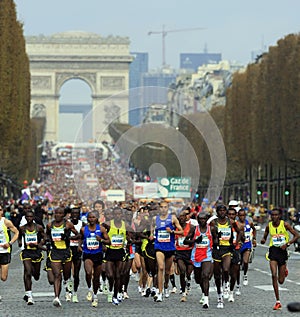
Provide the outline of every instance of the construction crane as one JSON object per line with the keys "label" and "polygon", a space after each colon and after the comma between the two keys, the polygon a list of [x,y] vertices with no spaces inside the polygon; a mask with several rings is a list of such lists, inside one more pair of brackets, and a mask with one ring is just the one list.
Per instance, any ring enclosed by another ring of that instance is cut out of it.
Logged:
{"label": "construction crane", "polygon": [[161,34],[162,36],[162,63],[164,67],[166,64],[166,55],[165,43],[165,39],[168,33],[175,32],[182,32],[191,31],[202,30],[206,29],[201,27],[193,28],[177,29],[165,30],[165,25],[163,25],[161,31],[150,31],[149,30],[148,35],[157,34]]}

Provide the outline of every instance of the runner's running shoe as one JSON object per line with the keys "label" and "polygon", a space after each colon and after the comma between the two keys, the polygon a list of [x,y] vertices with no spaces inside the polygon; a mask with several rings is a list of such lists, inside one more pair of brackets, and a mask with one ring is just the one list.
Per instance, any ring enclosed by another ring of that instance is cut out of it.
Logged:
{"label": "runner's running shoe", "polygon": [[87,301],[92,301],[93,295],[91,290],[89,290],[86,297]]}
{"label": "runner's running shoe", "polygon": [[144,295],[143,296],[145,297],[149,297],[151,293],[151,289],[149,288],[147,288]]}
{"label": "runner's running shoe", "polygon": [[61,307],[61,303],[58,297],[56,297],[53,301],[53,305],[56,307]]}
{"label": "runner's running shoe", "polygon": [[34,302],[32,297],[28,297],[27,304],[28,305],[33,305],[34,303]]}
{"label": "runner's running shoe", "polygon": [[65,294],[65,300],[68,302],[70,302],[72,297],[72,293],[68,292]]}
{"label": "runner's running shoe", "polygon": [[78,303],[79,302],[77,294],[73,294],[72,297],[72,302],[74,303]]}
{"label": "runner's running shoe", "polygon": [[224,308],[224,304],[222,299],[218,299],[217,308],[219,309],[223,309]]}
{"label": "runner's running shoe", "polygon": [[122,293],[118,293],[117,296],[117,298],[120,304],[123,300],[123,296]]}
{"label": "runner's running shoe", "polygon": [[112,303],[113,295],[112,291],[111,293],[110,291],[107,295],[107,302]]}
{"label": "runner's running shoe", "polygon": [[229,294],[228,302],[234,302],[234,300],[233,291],[230,291]]}
{"label": "runner's running shoe", "polygon": [[223,292],[224,299],[228,299],[229,297],[229,282],[226,282],[225,285]]}
{"label": "runner's running shoe", "polygon": [[97,307],[98,305],[98,299],[96,298],[95,297],[92,301],[92,307]]}
{"label": "runner's running shoe", "polygon": [[246,286],[248,285],[248,279],[247,275],[244,275],[243,280],[243,285]]}
{"label": "runner's running shoe", "polygon": [[208,309],[209,307],[209,303],[208,296],[206,297],[205,295],[202,308],[204,309]]}
{"label": "runner's running shoe", "polygon": [[281,310],[282,306],[280,302],[276,302],[273,308],[273,310]]}
{"label": "runner's running shoe", "polygon": [[172,288],[171,293],[176,293],[177,291],[177,287],[176,286]]}
{"label": "runner's running shoe", "polygon": [[115,305],[119,305],[119,302],[117,298],[113,297],[112,300],[112,304]]}
{"label": "runner's running shoe", "polygon": [[162,293],[159,293],[158,292],[157,297],[155,301],[158,302],[162,302]]}
{"label": "runner's running shoe", "polygon": [[182,298],[181,296],[180,302],[186,302],[187,301],[186,294],[187,293],[182,293]]}
{"label": "runner's running shoe", "polygon": [[164,296],[167,298],[169,298],[170,295],[169,290],[167,287],[165,290],[164,288]]}

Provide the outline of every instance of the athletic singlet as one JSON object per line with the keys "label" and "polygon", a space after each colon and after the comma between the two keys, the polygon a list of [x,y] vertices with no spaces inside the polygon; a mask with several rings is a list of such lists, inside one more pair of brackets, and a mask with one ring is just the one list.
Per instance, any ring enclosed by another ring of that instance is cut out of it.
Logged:
{"label": "athletic singlet", "polygon": [[6,249],[2,247],[4,246],[3,245],[9,242],[9,237],[7,228],[4,222],[5,218],[3,216],[0,221],[0,253],[9,253],[11,252],[11,248],[10,247]]}
{"label": "athletic singlet", "polygon": [[229,246],[231,245],[230,240],[232,233],[231,223],[230,222],[228,218],[225,224],[220,224],[217,218],[216,223],[217,235],[220,231],[221,233],[221,234],[219,238],[219,246]]}
{"label": "athletic singlet", "polygon": [[[70,246],[74,247],[75,245],[75,247],[78,246],[78,240],[73,239],[71,238],[75,236],[75,232],[74,234],[71,230],[70,237]],[[78,231],[76,232],[80,232],[80,231],[83,225],[83,222],[80,220],[77,221],[79,222],[75,225],[76,224],[73,224],[75,228]]]}
{"label": "athletic singlet", "polygon": [[[27,230],[29,229],[25,229],[25,231],[23,235],[24,247],[25,249],[36,250],[37,250],[37,246],[41,239],[40,238],[36,228],[37,228],[36,224],[34,224],[34,230],[32,231]],[[33,244],[35,245],[34,247],[30,247],[29,244]]]}
{"label": "athletic singlet", "polygon": [[111,220],[110,223],[110,228],[108,232],[108,235],[111,241],[111,245],[107,246],[110,249],[120,249],[124,247],[125,246],[126,230],[126,226],[124,221],[122,219],[121,224],[121,228],[117,228],[114,223],[114,220]]}
{"label": "athletic singlet", "polygon": [[175,230],[175,242],[176,250],[190,250],[194,247],[190,245],[184,245],[183,241],[184,241],[190,230],[190,222],[186,223],[186,226],[185,226],[183,235],[177,235]]}
{"label": "athletic singlet", "polygon": [[212,244],[213,246],[212,236],[210,228],[210,225],[208,225],[205,233],[201,233],[199,226],[199,225],[195,227],[194,239],[197,239],[197,237],[202,236],[202,241],[199,243],[195,243],[192,250],[191,257],[193,264],[197,262],[201,262],[205,260],[210,261],[212,258]]}
{"label": "athletic singlet", "polygon": [[96,235],[101,237],[102,239],[103,237],[103,233],[102,235],[101,229],[99,224],[96,224],[96,229],[93,231],[90,230],[88,225],[87,224],[84,228],[83,247],[83,253],[94,254],[103,252],[102,251],[102,243],[96,239]]}
{"label": "athletic singlet", "polygon": [[[141,251],[145,251],[147,245],[149,241],[147,238],[143,238],[142,241],[141,247]],[[149,238],[150,234],[149,228],[146,227],[143,231],[143,234],[148,235]],[[148,217],[145,217],[145,219],[148,219]]]}
{"label": "athletic singlet", "polygon": [[274,227],[272,223],[273,222],[269,222],[269,226],[270,240],[269,246],[272,247],[270,246],[280,247],[285,244],[289,241],[289,234],[286,229],[284,225],[284,221],[282,220],[281,219],[278,227]]}
{"label": "athletic singlet", "polygon": [[[235,228],[232,227],[232,243],[235,247],[237,244],[237,233],[235,229]],[[238,222],[236,221],[235,221],[236,223]]]}
{"label": "athletic singlet", "polygon": [[244,230],[244,234],[245,240],[242,245],[241,247],[241,251],[245,250],[246,249],[250,249],[252,248],[252,244],[251,237],[252,229],[250,225],[248,220],[246,219],[245,218]]}
{"label": "athletic singlet", "polygon": [[[146,247],[149,242],[150,241],[146,238],[143,238],[142,241],[141,247],[141,251],[145,251]],[[148,232],[148,236],[150,236],[149,231],[148,229],[144,229],[143,232],[143,234],[147,235]]]}
{"label": "athletic singlet", "polygon": [[[65,234],[66,223],[65,219],[64,222],[58,227],[54,226],[54,221],[52,222],[51,227],[51,243],[53,248],[56,249],[66,249],[70,246],[68,245],[67,245],[66,241],[62,239],[61,235],[64,234]],[[67,241],[69,241],[68,239]]]}
{"label": "athletic singlet", "polygon": [[175,228],[172,223],[172,216],[170,213],[167,218],[163,220],[161,220],[160,215],[156,216],[155,238],[154,248],[159,250],[166,251],[172,251],[176,250],[175,245],[175,235],[174,233],[170,233],[166,231],[166,227],[168,227],[172,230],[176,229]]}

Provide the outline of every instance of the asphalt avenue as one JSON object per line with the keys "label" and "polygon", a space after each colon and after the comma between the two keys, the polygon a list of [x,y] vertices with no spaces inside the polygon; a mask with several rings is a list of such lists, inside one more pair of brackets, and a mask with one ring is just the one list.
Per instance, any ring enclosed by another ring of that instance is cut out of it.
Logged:
{"label": "asphalt avenue", "polygon": [[[23,301],[24,290],[23,281],[23,267],[19,255],[19,251],[15,245],[13,251],[8,280],[4,283],[0,281],[0,294],[2,298],[0,305],[0,317],[56,317],[61,316],[84,317],[103,316],[107,317],[136,316],[150,317],[159,316],[189,316],[193,317],[200,316],[287,316],[293,314],[287,310],[287,304],[293,302],[300,301],[300,253],[293,252],[294,248],[292,246],[288,264],[289,274],[285,282],[280,289],[280,296],[283,307],[281,311],[273,311],[275,299],[272,287],[269,266],[265,256],[267,248],[259,245],[256,250],[254,259],[248,273],[249,285],[242,288],[240,297],[235,295],[235,302],[229,303],[226,299],[224,309],[217,309],[217,297],[213,280],[211,280],[209,309],[204,311],[199,303],[200,293],[197,285],[193,283],[187,302],[180,302],[180,294],[171,294],[168,299],[164,299],[162,303],[155,303],[152,298],[141,297],[137,290],[138,285],[134,278],[131,279],[128,293],[130,297],[118,306],[114,306],[107,302],[106,295],[98,295],[99,303],[97,308],[91,307],[91,303],[85,300],[87,290],[82,267],[80,284],[78,293],[79,303],[65,302],[63,290],[60,297],[62,304],[61,308],[52,306],[53,294],[53,287],[48,284],[45,271],[41,270],[41,280],[33,282],[33,296],[36,304],[29,306]],[[176,276],[176,283],[179,290],[179,280]]]}

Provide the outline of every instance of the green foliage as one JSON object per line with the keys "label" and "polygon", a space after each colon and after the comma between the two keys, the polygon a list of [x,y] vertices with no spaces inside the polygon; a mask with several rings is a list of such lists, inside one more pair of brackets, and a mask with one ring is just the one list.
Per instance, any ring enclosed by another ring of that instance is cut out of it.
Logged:
{"label": "green foliage", "polygon": [[[272,166],[275,174],[278,168],[282,169],[289,162],[300,162],[300,137],[297,130],[300,119],[300,41],[300,35],[289,35],[279,41],[275,47],[270,47],[269,52],[263,56],[257,64],[249,64],[245,72],[241,73],[237,72],[233,77],[232,85],[227,91],[226,107],[215,107],[208,114],[212,116],[223,136],[227,155],[227,183],[242,182],[251,174],[250,170],[255,170],[260,166]],[[210,178],[211,169],[209,152],[201,134],[195,128],[188,116],[182,117],[178,125],[180,131],[192,146],[198,158],[201,174],[200,186],[207,186]],[[135,165],[146,171],[150,163],[158,160],[157,153],[143,150],[135,151],[133,158]],[[194,113],[193,118],[206,130],[206,113]],[[173,166],[174,158],[170,153],[164,152],[164,161],[159,161],[165,166]],[[119,138],[121,131],[127,131],[130,127],[118,124],[118,133],[110,131],[115,141]],[[172,171],[179,173],[175,163]],[[159,157],[163,157],[162,152]]]}
{"label": "green foliage", "polygon": [[[228,158],[228,171],[235,171],[235,161],[243,168],[262,166],[270,164],[275,167],[283,166],[289,162],[300,161],[300,139],[297,129],[300,117],[300,91],[299,87],[300,59],[300,34],[291,34],[278,41],[278,45],[269,49],[269,53],[263,55],[259,63],[248,65],[246,72],[241,74],[235,74],[231,87],[228,91],[225,113],[225,141]],[[231,173],[229,180],[240,180],[238,173]]]}
{"label": "green foliage", "polygon": [[0,97],[0,108],[1,112],[0,121],[0,130],[1,134],[0,143],[0,169],[10,177],[17,181],[21,184],[22,180],[29,177],[29,161],[31,160],[32,152],[30,145],[31,133],[30,110],[30,77],[29,60],[25,48],[25,40],[23,34],[23,26],[17,21],[15,5],[13,0],[0,0],[0,80],[1,84]]}

